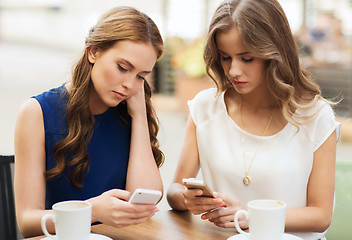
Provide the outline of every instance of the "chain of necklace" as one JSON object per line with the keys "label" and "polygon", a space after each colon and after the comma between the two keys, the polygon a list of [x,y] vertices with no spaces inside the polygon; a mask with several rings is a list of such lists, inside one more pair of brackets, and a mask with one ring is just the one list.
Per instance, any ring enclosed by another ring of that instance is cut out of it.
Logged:
{"label": "chain of necklace", "polygon": [[244,140],[243,135],[242,116],[242,98],[240,98],[240,119],[241,137],[241,141],[243,153],[244,170],[245,174],[245,175],[242,181],[245,186],[248,186],[250,182],[250,177],[249,179],[248,173],[250,169],[258,151],[263,142],[264,139],[263,138],[265,135],[270,125],[272,119],[273,113],[273,111],[271,114],[265,129],[262,135],[262,139],[261,139],[253,156],[250,162],[248,169],[247,168],[246,166],[245,155]]}

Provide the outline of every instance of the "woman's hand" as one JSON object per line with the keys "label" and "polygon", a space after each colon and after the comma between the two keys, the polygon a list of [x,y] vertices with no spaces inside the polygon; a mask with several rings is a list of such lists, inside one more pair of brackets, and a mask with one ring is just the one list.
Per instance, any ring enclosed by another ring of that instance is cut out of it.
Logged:
{"label": "woman's hand", "polygon": [[196,215],[213,210],[214,209],[225,206],[225,204],[221,198],[200,197],[201,194],[202,196],[202,190],[200,189],[188,189],[186,187],[183,193],[184,198],[184,202],[189,211]]}
{"label": "woman's hand", "polygon": [[88,200],[93,205],[92,212],[92,222],[99,221],[105,224],[110,225],[116,227],[122,227],[141,223],[147,220],[155,214],[158,210],[155,205],[137,204],[133,204],[128,202],[131,194],[127,191],[116,189],[114,189],[109,191],[105,192],[99,196]]}
{"label": "woman's hand", "polygon": [[145,117],[146,115],[146,106],[145,99],[144,84],[143,84],[137,93],[126,100],[127,106],[127,110],[130,116],[133,118],[137,116],[143,114]]}
{"label": "woman's hand", "polygon": [[[225,206],[222,207],[206,213],[201,216],[202,219],[207,219],[211,222],[215,224],[217,226],[225,228],[235,228],[234,219],[234,215],[238,210],[243,209],[248,209],[241,202],[235,199],[232,199],[228,196],[224,194],[216,193],[214,191],[214,198],[223,200]],[[240,216],[239,219],[239,226],[243,229],[247,229],[248,227],[248,220],[242,216]]]}

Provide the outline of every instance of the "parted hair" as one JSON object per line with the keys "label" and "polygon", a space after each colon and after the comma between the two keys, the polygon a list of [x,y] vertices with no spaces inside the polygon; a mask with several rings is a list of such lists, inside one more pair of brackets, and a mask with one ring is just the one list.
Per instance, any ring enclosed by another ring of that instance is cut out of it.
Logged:
{"label": "parted hair", "polygon": [[[91,73],[93,65],[88,59],[88,52],[89,48],[94,47],[102,51],[105,51],[112,47],[117,41],[126,40],[148,42],[152,44],[156,51],[158,59],[163,54],[163,41],[159,31],[155,23],[145,14],[131,7],[118,7],[109,11],[98,20],[96,25],[91,29],[85,43],[85,47],[82,55],[73,70],[72,81],[68,92],[69,98],[67,106],[67,119],[68,133],[66,137],[55,145],[54,150],[54,155],[56,163],[56,167],[47,171],[46,176],[47,180],[54,178],[63,174],[65,170],[69,170],[70,180],[75,187],[82,187],[82,182],[85,174],[89,169],[89,156],[87,152],[87,147],[93,133],[94,125],[94,117],[89,108],[89,89],[93,87],[91,79]],[[157,136],[159,129],[157,117],[151,101],[152,89],[146,80],[144,86],[150,142],[155,160],[158,167],[162,165],[164,156],[159,147]],[[128,114],[126,104],[119,104],[116,108],[116,112],[120,115],[126,124],[131,125],[131,119]]]}
{"label": "parted hair", "polygon": [[297,126],[312,118],[312,116],[298,116],[295,109],[307,109],[314,105],[319,99],[323,99],[321,93],[319,86],[313,82],[311,74],[300,66],[298,46],[295,41],[285,14],[281,6],[277,0],[228,0],[221,3],[215,12],[211,21],[206,42],[204,53],[207,74],[211,77],[217,86],[218,93],[225,91],[229,88],[232,87],[223,70],[221,64],[216,39],[216,34],[220,32],[228,31],[234,27],[239,31],[243,43],[250,53],[255,57],[264,59],[266,66],[264,74],[264,80],[272,94],[277,101],[284,117],[289,122]]}

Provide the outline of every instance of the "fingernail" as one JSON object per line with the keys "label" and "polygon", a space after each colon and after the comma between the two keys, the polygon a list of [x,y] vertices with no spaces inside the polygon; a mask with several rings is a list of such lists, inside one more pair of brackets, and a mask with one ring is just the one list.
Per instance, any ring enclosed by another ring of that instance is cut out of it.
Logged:
{"label": "fingernail", "polygon": [[207,218],[203,215],[202,214],[201,219],[205,220]]}

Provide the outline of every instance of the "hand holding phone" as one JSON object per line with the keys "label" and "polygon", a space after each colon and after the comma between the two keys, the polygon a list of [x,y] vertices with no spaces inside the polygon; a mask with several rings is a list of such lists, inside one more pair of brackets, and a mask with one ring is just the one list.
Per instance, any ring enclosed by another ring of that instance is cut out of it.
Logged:
{"label": "hand holding phone", "polygon": [[209,197],[213,198],[213,194],[209,187],[201,180],[198,180],[194,178],[184,178],[182,181],[183,184],[189,189],[201,189],[203,192],[204,193],[200,196],[198,197]]}
{"label": "hand holding phone", "polygon": [[130,203],[141,204],[157,204],[157,203],[160,199],[162,195],[162,192],[158,190],[143,189],[139,188],[137,189],[136,189],[129,200]]}

